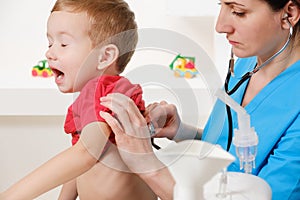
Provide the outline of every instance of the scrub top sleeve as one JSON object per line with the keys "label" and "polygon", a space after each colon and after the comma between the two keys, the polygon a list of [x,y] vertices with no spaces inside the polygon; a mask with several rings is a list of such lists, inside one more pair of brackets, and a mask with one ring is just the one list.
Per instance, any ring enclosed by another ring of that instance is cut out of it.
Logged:
{"label": "scrub top sleeve", "polygon": [[278,142],[271,153],[271,154],[264,167],[263,167],[258,175],[269,183],[272,189],[272,200],[280,200],[285,199],[294,200],[299,199],[300,183],[300,120],[300,116],[298,115],[297,117]]}

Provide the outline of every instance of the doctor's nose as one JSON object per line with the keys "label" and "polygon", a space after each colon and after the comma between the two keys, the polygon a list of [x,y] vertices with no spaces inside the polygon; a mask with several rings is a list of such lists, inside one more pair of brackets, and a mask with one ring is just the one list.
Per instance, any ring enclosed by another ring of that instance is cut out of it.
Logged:
{"label": "doctor's nose", "polygon": [[215,30],[219,33],[232,33],[234,30],[233,25],[232,18],[231,16],[227,14],[222,12],[222,10],[221,10],[218,17],[215,27]]}

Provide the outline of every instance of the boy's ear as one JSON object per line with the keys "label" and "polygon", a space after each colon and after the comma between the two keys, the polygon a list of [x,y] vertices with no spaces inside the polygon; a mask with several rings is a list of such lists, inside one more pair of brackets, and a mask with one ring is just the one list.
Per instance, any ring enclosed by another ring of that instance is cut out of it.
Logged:
{"label": "boy's ear", "polygon": [[116,61],[119,56],[119,50],[117,46],[113,44],[109,44],[104,46],[100,49],[100,52],[98,58],[98,64],[97,69],[100,70],[104,69],[109,66],[114,62]]}

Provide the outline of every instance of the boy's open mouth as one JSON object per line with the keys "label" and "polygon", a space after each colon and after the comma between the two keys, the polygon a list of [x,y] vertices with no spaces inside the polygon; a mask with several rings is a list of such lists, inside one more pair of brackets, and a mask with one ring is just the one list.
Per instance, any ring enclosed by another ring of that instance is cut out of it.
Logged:
{"label": "boy's open mouth", "polygon": [[52,66],[50,67],[54,75],[56,83],[60,82],[63,78],[64,77],[64,73],[56,68]]}

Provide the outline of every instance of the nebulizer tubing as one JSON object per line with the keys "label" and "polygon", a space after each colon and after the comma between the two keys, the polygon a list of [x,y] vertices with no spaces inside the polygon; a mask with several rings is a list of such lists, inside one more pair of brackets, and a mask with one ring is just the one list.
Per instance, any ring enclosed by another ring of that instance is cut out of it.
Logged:
{"label": "nebulizer tubing", "polygon": [[215,95],[226,104],[230,106],[237,114],[238,118],[238,129],[234,130],[233,144],[235,145],[236,149],[237,156],[239,157],[240,163],[240,170],[244,169],[245,173],[250,173],[252,172],[252,168],[255,168],[255,159],[257,151],[258,137],[254,129],[254,127],[251,127],[250,121],[250,117],[244,108],[242,107],[236,102],[226,93],[222,90],[220,89],[218,90],[217,90]]}
{"label": "nebulizer tubing", "polygon": [[[218,89],[215,94],[216,98],[217,97],[227,105],[231,107],[237,114],[238,120],[238,129],[234,130],[233,144],[234,144],[236,148],[236,152],[240,162],[240,170],[244,169],[244,173],[250,174],[252,173],[252,169],[255,168],[255,159],[257,152],[258,137],[253,127],[251,128],[250,117],[246,110],[242,107],[229,96],[224,90]],[[216,194],[217,198],[222,199],[227,199],[227,170],[223,169],[220,177],[218,194]]]}

